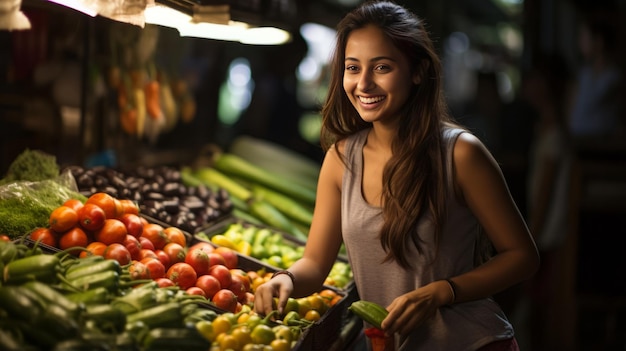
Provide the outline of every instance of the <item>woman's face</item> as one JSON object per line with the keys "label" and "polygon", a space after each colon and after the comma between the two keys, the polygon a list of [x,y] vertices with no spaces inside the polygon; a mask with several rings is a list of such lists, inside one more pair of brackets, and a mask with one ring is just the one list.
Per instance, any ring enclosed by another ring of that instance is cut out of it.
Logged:
{"label": "woman's face", "polygon": [[343,86],[346,93],[351,102],[363,120],[367,122],[393,122],[406,102],[413,85],[419,83],[419,77],[413,72],[405,55],[391,43],[381,30],[374,26],[368,26],[363,28],[352,31],[347,40],[345,55]]}

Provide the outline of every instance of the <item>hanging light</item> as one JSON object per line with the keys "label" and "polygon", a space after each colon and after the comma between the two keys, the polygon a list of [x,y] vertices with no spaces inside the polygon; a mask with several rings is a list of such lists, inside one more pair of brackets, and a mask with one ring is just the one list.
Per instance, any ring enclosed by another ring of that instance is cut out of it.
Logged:
{"label": "hanging light", "polygon": [[191,16],[185,13],[171,7],[162,5],[157,3],[155,3],[148,6],[147,7],[144,13],[145,19],[145,23],[157,25],[174,28],[177,28],[183,24],[191,22]]}
{"label": "hanging light", "polygon": [[25,30],[31,28],[31,24],[29,20],[20,9],[21,7],[21,0],[0,0],[0,29],[12,31],[13,30]]}
{"label": "hanging light", "polygon": [[95,17],[98,13],[98,9],[96,5],[93,1],[75,0],[48,0],[50,1],[67,7],[83,13],[92,17]]}

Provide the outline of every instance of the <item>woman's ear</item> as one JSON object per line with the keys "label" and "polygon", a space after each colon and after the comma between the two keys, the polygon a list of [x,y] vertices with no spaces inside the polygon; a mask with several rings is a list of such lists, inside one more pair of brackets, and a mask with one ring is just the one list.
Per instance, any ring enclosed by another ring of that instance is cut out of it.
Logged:
{"label": "woman's ear", "polygon": [[419,84],[421,81],[421,77],[420,72],[417,72],[417,71],[413,73],[412,82],[413,80],[414,85],[419,85]]}
{"label": "woman's ear", "polygon": [[429,62],[426,60],[422,59],[416,66],[414,71],[413,73],[412,80],[415,85],[417,85],[421,83],[422,78],[426,73],[428,70],[429,66]]}

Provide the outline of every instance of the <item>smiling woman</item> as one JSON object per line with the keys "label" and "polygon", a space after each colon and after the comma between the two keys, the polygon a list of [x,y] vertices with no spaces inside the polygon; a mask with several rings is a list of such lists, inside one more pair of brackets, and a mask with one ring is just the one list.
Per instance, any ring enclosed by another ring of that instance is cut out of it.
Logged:
{"label": "smiling woman", "polygon": [[438,349],[447,350],[518,350],[513,327],[491,296],[530,277],[538,266],[537,250],[495,160],[480,140],[456,123],[448,112],[442,89],[441,64],[422,19],[392,1],[369,1],[350,12],[339,24],[327,99],[323,107],[322,143],[326,153],[319,177],[314,214],[303,257],[288,268],[295,279],[279,274],[256,289],[255,308],[259,313],[270,313],[277,294],[279,308],[284,306],[291,295],[307,295],[319,288],[330,270],[342,243],[346,246],[360,299],[384,306],[388,314],[379,326],[387,337],[385,346],[392,350]]}

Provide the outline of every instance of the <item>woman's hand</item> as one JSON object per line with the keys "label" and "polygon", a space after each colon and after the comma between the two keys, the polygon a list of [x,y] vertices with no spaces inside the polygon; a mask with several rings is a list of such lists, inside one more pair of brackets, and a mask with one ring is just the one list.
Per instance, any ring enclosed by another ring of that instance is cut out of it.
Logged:
{"label": "woman's hand", "polygon": [[[254,300],[254,310],[259,314],[266,315],[272,312],[273,310],[277,309],[281,314],[294,288],[291,278],[285,274],[275,275],[275,277],[257,287]],[[274,301],[274,297],[278,297],[278,306],[275,306]]]}
{"label": "woman's hand", "polygon": [[381,326],[387,335],[392,335],[396,333],[404,335],[413,331],[434,315],[438,308],[451,302],[453,298],[449,285],[445,280],[433,282],[425,286],[395,298],[387,308],[389,314],[383,321]]}

